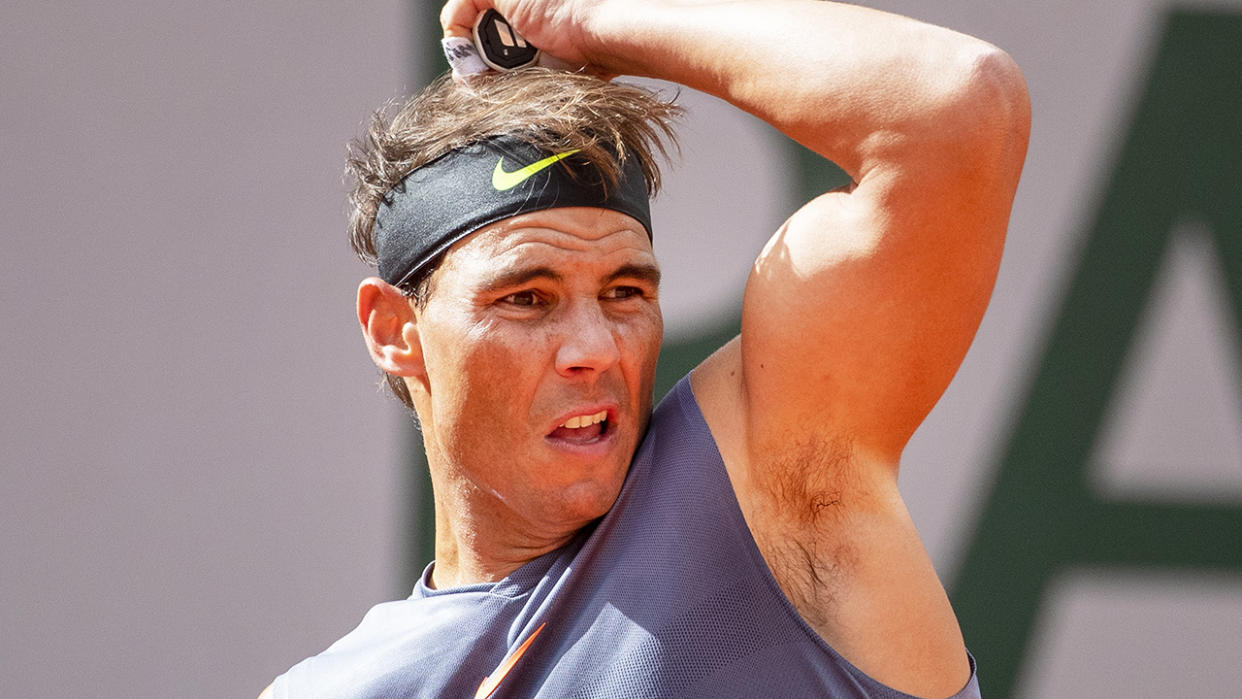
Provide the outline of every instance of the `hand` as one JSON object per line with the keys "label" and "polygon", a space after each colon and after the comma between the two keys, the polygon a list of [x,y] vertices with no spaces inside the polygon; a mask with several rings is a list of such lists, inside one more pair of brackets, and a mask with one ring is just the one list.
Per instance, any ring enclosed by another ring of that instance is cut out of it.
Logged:
{"label": "hand", "polygon": [[602,64],[602,57],[590,48],[589,33],[586,26],[604,0],[448,0],[443,7],[440,17],[445,36],[470,37],[477,16],[490,7],[498,10],[514,28],[533,44],[546,53],[573,66],[585,66],[589,72],[603,74],[610,72]]}

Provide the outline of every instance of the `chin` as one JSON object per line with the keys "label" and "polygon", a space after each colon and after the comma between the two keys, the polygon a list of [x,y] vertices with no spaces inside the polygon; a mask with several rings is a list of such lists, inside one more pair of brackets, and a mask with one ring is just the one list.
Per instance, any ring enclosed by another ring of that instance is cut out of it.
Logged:
{"label": "chin", "polygon": [[624,474],[613,483],[589,482],[574,484],[561,493],[559,507],[560,513],[565,521],[579,527],[583,526],[607,514],[619,495],[624,478]]}

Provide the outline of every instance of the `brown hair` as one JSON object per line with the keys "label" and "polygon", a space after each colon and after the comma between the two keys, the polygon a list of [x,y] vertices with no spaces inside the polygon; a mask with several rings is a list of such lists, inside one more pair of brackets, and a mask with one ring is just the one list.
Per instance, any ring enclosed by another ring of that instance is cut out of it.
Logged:
{"label": "brown hair", "polygon": [[[468,85],[457,84],[446,74],[403,104],[391,103],[374,114],[365,133],[349,144],[346,174],[351,186],[348,231],[352,248],[365,263],[376,265],[376,249],[373,234],[375,215],[384,196],[413,170],[453,150],[493,136],[512,135],[546,151],[560,152],[576,149],[599,170],[607,184],[616,185],[626,158],[638,158],[651,196],[659,191],[660,177],[656,155],[667,158],[669,146],[677,146],[671,125],[682,109],[644,89],[577,73],[531,68],[518,71],[472,77]],[[438,259],[402,289],[420,310],[426,305],[434,272],[440,263]],[[407,387],[400,377],[386,374],[388,386],[402,403],[414,410]]]}

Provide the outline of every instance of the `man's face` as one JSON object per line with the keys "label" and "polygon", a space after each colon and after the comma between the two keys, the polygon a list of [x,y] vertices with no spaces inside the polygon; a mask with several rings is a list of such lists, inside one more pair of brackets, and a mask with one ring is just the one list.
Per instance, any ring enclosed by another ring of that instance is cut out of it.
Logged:
{"label": "man's face", "polygon": [[574,530],[605,513],[615,500],[650,413],[654,374],[662,333],[656,260],[643,226],[624,214],[596,208],[560,208],[525,214],[485,228],[452,248],[435,275],[431,296],[417,323],[427,374],[426,392],[419,407],[429,454],[444,486],[456,488],[478,515],[529,529],[532,536],[554,535]]}

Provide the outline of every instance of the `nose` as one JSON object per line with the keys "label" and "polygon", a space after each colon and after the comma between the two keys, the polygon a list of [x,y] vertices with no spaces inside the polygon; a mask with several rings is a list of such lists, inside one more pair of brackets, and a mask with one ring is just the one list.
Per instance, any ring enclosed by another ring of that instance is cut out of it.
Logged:
{"label": "nose", "polygon": [[598,375],[617,365],[620,359],[620,348],[617,340],[616,329],[597,302],[580,302],[566,309],[560,333],[560,341],[555,360],[557,373],[569,378]]}

